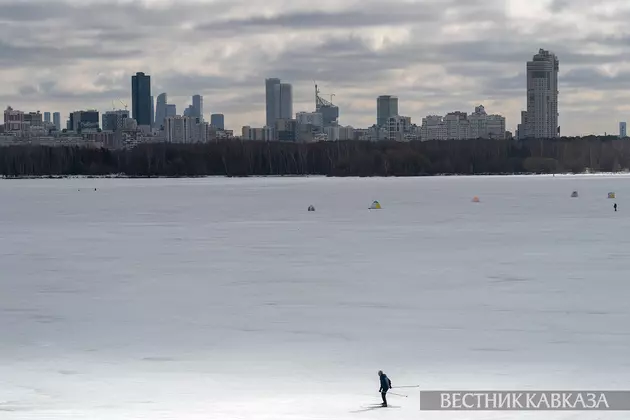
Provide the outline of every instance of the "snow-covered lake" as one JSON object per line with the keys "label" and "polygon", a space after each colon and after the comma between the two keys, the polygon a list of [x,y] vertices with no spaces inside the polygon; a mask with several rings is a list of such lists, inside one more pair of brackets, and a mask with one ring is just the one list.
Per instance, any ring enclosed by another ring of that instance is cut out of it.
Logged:
{"label": "snow-covered lake", "polygon": [[[416,389],[403,389],[408,397],[389,396],[392,408],[361,411],[367,405],[379,402],[377,370],[384,369],[395,385],[418,385],[424,389],[630,389],[630,176],[561,176],[555,177],[465,177],[382,179],[277,178],[169,180],[84,179],[0,181],[0,419],[201,419],[320,420],[371,419],[627,419],[629,413],[548,412],[526,413],[420,413]],[[379,200],[383,210],[367,210],[373,200]],[[609,191],[617,192],[617,199],[606,199]],[[574,189],[580,198],[569,198]]]}

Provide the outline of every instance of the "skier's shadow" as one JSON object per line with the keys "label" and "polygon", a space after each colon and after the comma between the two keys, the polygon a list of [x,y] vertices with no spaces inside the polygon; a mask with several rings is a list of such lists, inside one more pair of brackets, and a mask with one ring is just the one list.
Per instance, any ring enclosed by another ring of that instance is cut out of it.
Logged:
{"label": "skier's shadow", "polygon": [[371,406],[358,410],[350,411],[350,413],[361,413],[371,411],[376,409],[399,408],[401,407],[397,406],[388,405],[388,407],[383,407],[379,404],[377,405]]}

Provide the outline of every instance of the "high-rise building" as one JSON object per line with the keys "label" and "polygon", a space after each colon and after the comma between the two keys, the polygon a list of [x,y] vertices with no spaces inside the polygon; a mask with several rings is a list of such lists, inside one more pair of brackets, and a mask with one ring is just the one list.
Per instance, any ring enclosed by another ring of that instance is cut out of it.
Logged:
{"label": "high-rise building", "polygon": [[341,141],[354,140],[356,130],[350,126],[342,126],[337,125],[333,126],[328,126],[324,128],[325,138],[328,141]]}
{"label": "high-rise building", "polygon": [[269,78],[265,80],[266,92],[266,127],[275,127],[275,121],[279,118],[276,114],[277,105],[276,96],[276,86],[281,84],[280,79],[276,78]]}
{"label": "high-rise building", "polygon": [[324,128],[323,116],[322,113],[316,112],[298,112],[296,115],[297,124],[300,126],[311,126],[312,130],[318,132],[322,132]]}
{"label": "high-rise building", "polygon": [[242,126],[242,139],[250,141],[275,141],[275,128],[273,127],[254,128],[250,126]]}
{"label": "high-rise building", "polygon": [[294,119],[278,119],[276,121],[275,132],[277,141],[281,141],[294,142],[297,140],[297,121]]}
{"label": "high-rise building", "polygon": [[482,138],[487,139],[498,139],[502,140],[506,138],[506,122],[505,117],[496,114],[492,115],[487,114],[483,106],[479,106],[475,108],[475,112],[469,115],[465,112],[457,111],[449,113],[443,117],[434,115],[423,118],[420,130],[420,136],[423,141],[434,140],[455,140],[478,139]]}
{"label": "high-rise building", "polygon": [[139,126],[151,126],[151,85],[150,76],[138,71],[137,75],[132,76],[132,113],[133,117],[137,122]]}
{"label": "high-rise building", "polygon": [[619,137],[622,138],[626,138],[627,136],[627,126],[626,122],[620,122],[619,125]]}
{"label": "high-rise building", "polygon": [[[386,126],[388,133],[388,140],[393,141],[407,141],[412,139],[411,136],[415,130],[412,130],[412,125],[410,117],[402,116],[393,116],[388,119]],[[417,140],[420,136],[418,134],[413,140]]]}
{"label": "high-rise building", "polygon": [[316,105],[315,112],[322,115],[322,123],[323,127],[338,126],[339,108],[332,103],[332,94],[331,97],[331,101],[326,100],[320,96],[320,92],[317,85],[315,85],[315,95]]}
{"label": "high-rise building", "polygon": [[532,61],[527,62],[527,115],[526,138],[554,138],[559,136],[559,132],[558,119],[559,115],[558,108],[558,81],[559,61],[555,54],[549,52],[540,48],[538,54],[534,55]]}
{"label": "high-rise building", "polygon": [[9,106],[4,112],[4,128],[6,133],[22,133],[24,130],[24,123],[25,119],[24,112],[16,110]]}
{"label": "high-rise building", "polygon": [[151,126],[154,126],[155,120],[155,107],[154,96],[150,96],[151,110],[150,116],[150,120]]}
{"label": "high-rise building", "polygon": [[113,131],[115,132],[124,129],[125,120],[130,117],[128,110],[118,110],[114,111],[107,111],[102,117],[102,131]]}
{"label": "high-rise building", "polygon": [[222,114],[211,114],[211,120],[210,124],[216,128],[220,130],[225,130],[225,122],[224,115]]}
{"label": "high-rise building", "polygon": [[274,86],[274,98],[276,109],[275,113],[276,119],[289,120],[293,118],[293,106],[292,88],[291,84],[285,83],[281,83]]}
{"label": "high-rise building", "polygon": [[165,118],[168,117],[172,117],[177,115],[176,106],[175,104],[167,104],[166,107],[166,111]]}
{"label": "high-rise building", "polygon": [[97,132],[99,128],[99,112],[96,110],[87,110],[83,111],[77,111],[70,113],[69,125],[68,129],[72,131],[79,133],[90,132]]}
{"label": "high-rise building", "polygon": [[166,141],[170,143],[189,143],[193,142],[193,135],[195,124],[195,122],[193,118],[182,116],[169,116],[165,118],[164,126],[165,128]]}
{"label": "high-rise building", "polygon": [[523,140],[527,138],[527,111],[521,111],[521,123],[517,125],[516,136],[517,140]]}
{"label": "high-rise building", "polygon": [[385,95],[377,97],[377,126],[380,127],[386,126],[390,118],[398,115],[398,98],[393,96]]}
{"label": "high-rise building", "polygon": [[53,115],[53,123],[58,131],[61,131],[61,120],[60,113],[58,112],[54,112]]}
{"label": "high-rise building", "polygon": [[292,86],[287,83],[281,83],[280,79],[276,78],[266,79],[266,126],[271,127],[275,127],[275,122],[279,119],[287,120],[293,118],[293,107]]}
{"label": "high-rise building", "polygon": [[44,112],[44,122],[49,123],[51,122],[51,113],[49,112]]}
{"label": "high-rise building", "polygon": [[42,114],[38,111],[36,112],[29,112],[24,114],[24,122],[29,126],[42,126],[43,124],[43,118]]}
{"label": "high-rise building", "polygon": [[155,121],[155,127],[159,128],[164,126],[164,118],[166,117],[167,99],[167,93],[162,93],[157,96],[156,106]]}
{"label": "high-rise building", "polygon": [[191,139],[193,143],[207,143],[209,136],[209,124],[203,121],[199,118],[194,118],[193,121],[192,128]]}
{"label": "high-rise building", "polygon": [[475,112],[472,113],[467,117],[470,125],[470,138],[473,139],[487,138],[494,139],[505,139],[506,129],[506,118],[500,115],[487,115],[484,105],[480,105],[475,108]]}
{"label": "high-rise building", "polygon": [[200,121],[203,121],[203,98],[202,96],[197,94],[192,97],[192,103],[193,113],[192,117],[199,118]]}

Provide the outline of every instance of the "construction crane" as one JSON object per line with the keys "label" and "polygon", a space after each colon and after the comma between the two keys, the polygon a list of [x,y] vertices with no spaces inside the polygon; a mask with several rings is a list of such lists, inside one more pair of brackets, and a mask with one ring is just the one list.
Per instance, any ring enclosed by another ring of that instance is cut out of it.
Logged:
{"label": "construction crane", "polygon": [[335,94],[330,94],[332,100],[328,101],[321,97],[321,94],[315,81],[314,80],[315,88],[316,112],[321,113],[322,115],[324,127],[333,124],[338,120],[339,114],[339,109],[332,101]]}
{"label": "construction crane", "polygon": [[[118,102],[120,102],[124,107],[126,112],[128,108],[128,106],[123,101],[119,99]],[[116,101],[112,101],[112,110],[114,111],[118,110],[116,108]]]}
{"label": "construction crane", "polygon": [[[122,101],[119,98],[118,102],[119,102],[125,107],[125,111],[127,111],[127,104]],[[112,111],[116,111],[116,101],[112,101]]]}
{"label": "construction crane", "polygon": [[323,106],[334,106],[332,102],[335,95],[334,93],[330,95],[331,99],[328,101],[322,98],[322,95],[318,88],[318,86],[314,80],[315,88],[316,109],[318,109]]}

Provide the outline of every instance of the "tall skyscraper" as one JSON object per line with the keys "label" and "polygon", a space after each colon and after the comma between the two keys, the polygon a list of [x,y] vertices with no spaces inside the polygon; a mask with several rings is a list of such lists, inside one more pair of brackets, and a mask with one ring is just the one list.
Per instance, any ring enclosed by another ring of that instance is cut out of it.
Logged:
{"label": "tall skyscraper", "polygon": [[275,114],[276,119],[285,119],[283,120],[293,119],[293,107],[292,86],[287,83],[282,83],[274,85],[274,90]]}
{"label": "tall skyscraper", "polygon": [[225,128],[224,114],[211,114],[211,120],[210,124],[220,130],[224,130]]}
{"label": "tall skyscraper", "polygon": [[166,111],[165,118],[168,117],[172,117],[177,115],[176,106],[175,104],[167,104],[166,107]]}
{"label": "tall skyscraper", "polygon": [[36,112],[32,112],[24,113],[24,122],[31,126],[35,126],[40,127],[43,125],[43,115],[38,111]]}
{"label": "tall skyscraper", "polygon": [[538,54],[534,55],[532,61],[527,62],[527,117],[526,138],[554,138],[559,136],[558,115],[559,117],[558,106],[558,81],[559,61],[555,54],[540,48]]}
{"label": "tall skyscraper", "polygon": [[4,112],[4,128],[5,132],[10,133],[16,132],[14,133],[22,132],[24,129],[24,112],[16,110],[9,106]]}
{"label": "tall skyscraper", "polygon": [[118,131],[123,129],[125,120],[129,118],[129,110],[118,110],[116,111],[108,111],[102,115],[102,131]]}
{"label": "tall skyscraper", "polygon": [[[191,143],[199,140],[199,131],[196,132],[196,127],[198,131],[200,125],[196,123],[196,118],[177,116],[165,118],[164,130],[166,137],[166,141],[170,143]],[[203,130],[205,136],[205,126]]]}
{"label": "tall skyscraper", "polygon": [[385,95],[377,97],[377,126],[384,127],[388,122],[391,117],[398,116],[398,98],[393,96]]}
{"label": "tall skyscraper", "polygon": [[54,112],[53,115],[53,123],[58,131],[61,131],[61,120],[60,113],[58,112]]}
{"label": "tall skyscraper", "polygon": [[167,93],[162,93],[157,96],[156,106],[155,121],[155,127],[159,128],[164,126],[164,118],[166,117],[167,97]]}
{"label": "tall skyscraper", "polygon": [[627,126],[626,122],[620,122],[619,125],[619,137],[622,138],[626,138],[627,136]]}
{"label": "tall skyscraper", "polygon": [[527,138],[527,111],[521,111],[521,123],[517,125],[517,129],[516,136],[517,140],[523,140]]}
{"label": "tall skyscraper", "polygon": [[322,116],[322,123],[323,127],[338,126],[339,111],[339,107],[332,103],[332,95],[331,97],[331,101],[326,100],[320,96],[320,92],[317,85],[315,85],[315,97],[316,113],[320,113]]}
{"label": "tall skyscraper", "polygon": [[151,107],[150,120],[151,126],[154,126],[155,120],[155,107],[154,96],[150,96]]}
{"label": "tall skyscraper", "polygon": [[276,91],[275,89],[277,85],[280,85],[281,81],[277,78],[269,78],[265,80],[266,92],[266,127],[275,127],[275,121],[279,118],[276,114]]}
{"label": "tall skyscraper", "polygon": [[137,75],[132,76],[132,111],[133,117],[139,126],[151,126],[151,87],[150,76],[138,71]]}
{"label": "tall skyscraper", "polygon": [[69,130],[74,131],[78,133],[91,132],[98,132],[100,120],[99,116],[99,112],[96,110],[86,110],[84,111],[77,111],[70,113],[69,126]]}
{"label": "tall skyscraper", "polygon": [[192,97],[192,103],[193,113],[192,117],[199,118],[200,121],[203,121],[203,98],[202,96],[197,94]]}
{"label": "tall skyscraper", "polygon": [[51,121],[51,113],[49,112],[44,112],[44,122],[50,123]]}

